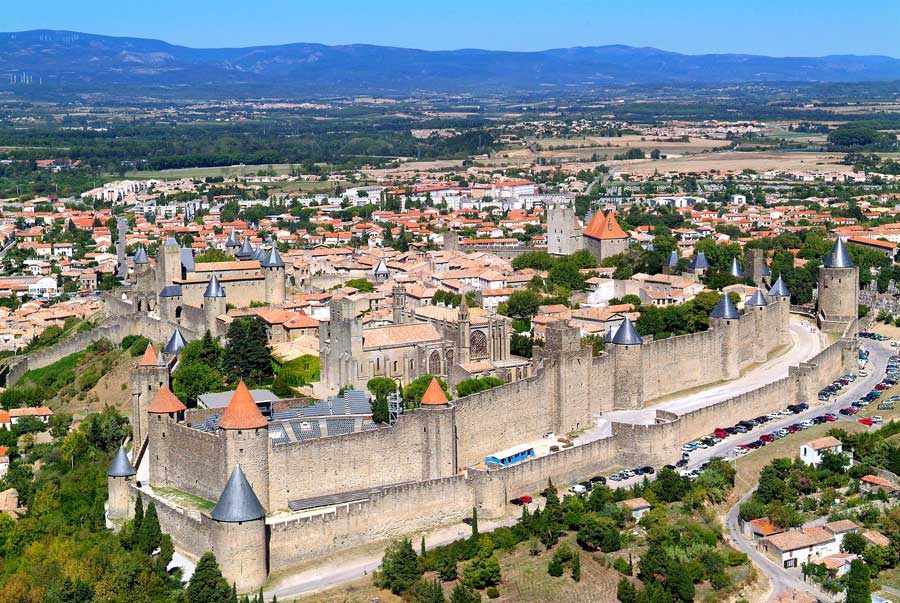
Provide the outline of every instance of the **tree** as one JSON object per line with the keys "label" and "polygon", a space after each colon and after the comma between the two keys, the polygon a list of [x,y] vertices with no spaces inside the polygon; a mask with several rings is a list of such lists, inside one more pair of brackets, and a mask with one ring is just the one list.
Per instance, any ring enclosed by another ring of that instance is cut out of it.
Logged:
{"label": "tree", "polygon": [[195,263],[205,263],[220,262],[233,261],[234,257],[221,250],[213,248],[211,248],[194,257]]}
{"label": "tree", "polygon": [[397,387],[395,381],[386,377],[376,377],[371,379],[367,382],[366,387],[373,396],[378,397],[382,396],[386,398],[390,394],[395,392]]}
{"label": "tree", "polygon": [[374,291],[374,286],[372,282],[364,278],[354,278],[356,279],[351,279],[344,283],[344,286],[354,288],[363,293],[370,293]]}
{"label": "tree", "polygon": [[420,580],[414,584],[410,591],[410,597],[409,599],[411,603],[445,603],[445,599],[440,581]]}
{"label": "tree", "polygon": [[208,393],[222,391],[226,389],[223,375],[219,371],[204,363],[200,362],[191,363],[182,361],[172,375],[172,384],[173,392],[186,406],[195,407],[199,396]]}
{"label": "tree", "polygon": [[456,585],[451,593],[450,599],[450,603],[481,603],[481,598],[480,594],[462,583]]}
{"label": "tree", "polygon": [[152,554],[160,545],[162,538],[161,530],[156,511],[155,503],[153,501],[148,505],[146,513],[136,533],[136,542],[137,548],[146,554]]}
{"label": "tree", "polygon": [[236,319],[230,325],[227,334],[227,342],[223,356],[223,368],[230,382],[235,382],[241,378],[250,386],[267,383],[272,380],[273,372],[271,357],[268,348],[268,339],[265,324],[257,317]]}
{"label": "tree", "polygon": [[860,533],[856,532],[848,532],[844,537],[841,543],[841,551],[847,553],[859,555],[863,554],[867,544],[866,541]]}
{"label": "tree", "polygon": [[206,552],[201,558],[197,565],[186,590],[186,603],[230,603],[232,599],[232,590],[223,577],[213,552]]}
{"label": "tree", "polygon": [[422,575],[422,570],[417,556],[408,539],[393,542],[386,550],[382,561],[381,568],[375,575],[374,579],[376,586],[389,589],[395,594],[405,593]]}
{"label": "tree", "polygon": [[575,582],[580,582],[581,578],[581,572],[580,555],[577,551],[572,561],[571,572],[572,577]]}
{"label": "tree", "polygon": [[617,598],[620,603],[636,603],[638,594],[636,589],[632,582],[626,578],[622,577],[617,586]]}
{"label": "tree", "polygon": [[463,380],[458,383],[456,388],[458,397],[463,397],[501,385],[505,383],[502,379],[490,375],[482,377],[477,377]]}
{"label": "tree", "polygon": [[524,320],[531,320],[537,313],[542,300],[541,296],[529,289],[515,291],[509,296],[506,307],[508,316]]}
{"label": "tree", "polygon": [[861,559],[855,559],[851,564],[847,582],[847,590],[846,603],[871,603],[871,586],[870,571],[868,565]]}
{"label": "tree", "polygon": [[594,514],[589,514],[584,520],[582,526],[578,531],[577,536],[577,541],[580,546],[586,550],[591,551],[601,550],[605,552],[613,552],[621,549],[621,535],[616,525],[611,519],[604,517],[600,517]]}

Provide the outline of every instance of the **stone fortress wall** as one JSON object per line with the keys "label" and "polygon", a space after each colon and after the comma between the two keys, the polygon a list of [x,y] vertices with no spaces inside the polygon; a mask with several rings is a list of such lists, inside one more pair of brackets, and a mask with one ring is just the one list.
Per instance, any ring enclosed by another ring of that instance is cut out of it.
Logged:
{"label": "stone fortress wall", "polygon": [[[504,468],[483,468],[484,455],[515,444],[539,439],[548,432],[565,433],[590,426],[592,414],[615,409],[620,348],[628,347],[643,377],[635,386],[644,400],[669,395],[686,388],[724,380],[724,364],[710,361],[724,354],[737,354],[742,369],[760,360],[759,355],[728,349],[735,340],[722,333],[727,328],[737,329],[741,347],[761,347],[768,353],[780,347],[785,328],[787,299],[780,299],[763,308],[751,310],[731,325],[713,324],[707,332],[633,346],[613,346],[610,352],[594,359],[567,330],[549,328],[547,345],[539,357],[536,376],[457,400],[445,409],[419,409],[405,414],[394,427],[286,445],[274,445],[267,439],[268,482],[252,486],[268,510],[269,572],[350,547],[412,533],[463,518],[477,505],[484,518],[506,514],[510,498],[542,489],[550,478],[561,484],[619,466],[658,465],[676,460],[681,444],[711,432],[726,417],[729,424],[766,413],[796,401],[811,401],[819,388],[855,365],[855,322],[842,337],[811,360],[791,369],[787,377],[748,393],[681,415],[657,410],[655,425],[612,424],[613,435]],[[225,458],[225,436],[201,433],[174,422],[167,430],[165,459],[168,469],[166,484],[214,501],[228,477],[229,469],[217,460]],[[281,520],[289,500],[326,494],[368,490],[367,499],[300,519]],[[196,526],[184,527],[184,515],[163,515],[160,523],[184,549],[193,552]]]}

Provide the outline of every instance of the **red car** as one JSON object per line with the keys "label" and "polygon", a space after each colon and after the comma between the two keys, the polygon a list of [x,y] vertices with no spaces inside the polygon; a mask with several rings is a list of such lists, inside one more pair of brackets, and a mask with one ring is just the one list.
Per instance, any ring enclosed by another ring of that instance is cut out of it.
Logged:
{"label": "red car", "polygon": [[874,423],[872,419],[868,417],[865,417],[858,420],[858,423],[868,426],[870,426]]}
{"label": "red car", "polygon": [[532,497],[528,495],[524,495],[519,498],[522,504],[529,504],[533,501]]}
{"label": "red car", "polygon": [[759,439],[765,442],[771,442],[776,441],[774,437],[768,434],[764,434],[759,437]]}
{"label": "red car", "polygon": [[723,429],[719,428],[720,429],[716,429],[713,433],[714,436],[720,439],[724,439],[729,436],[728,432]]}
{"label": "red car", "polygon": [[879,383],[873,388],[878,391],[883,391],[889,388],[888,387],[888,386],[882,383]]}
{"label": "red car", "polygon": [[829,422],[833,422],[837,420],[836,416],[832,414],[825,414],[824,417],[825,421]]}

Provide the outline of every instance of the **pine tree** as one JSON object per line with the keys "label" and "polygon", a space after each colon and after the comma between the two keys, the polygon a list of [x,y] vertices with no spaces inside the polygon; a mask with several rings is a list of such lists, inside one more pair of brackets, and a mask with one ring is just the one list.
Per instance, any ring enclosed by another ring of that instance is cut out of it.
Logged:
{"label": "pine tree", "polygon": [[481,595],[477,592],[462,583],[458,583],[454,588],[449,599],[450,603],[481,603]]}
{"label": "pine tree", "polygon": [[144,517],[144,510],[142,498],[140,495],[138,495],[135,502],[134,518],[132,520],[135,533],[139,531]]}
{"label": "pine tree", "polygon": [[632,582],[625,578],[621,578],[617,587],[617,598],[620,603],[636,603],[637,599],[637,591]]}
{"label": "pine tree", "polygon": [[472,526],[471,524],[472,532],[472,539],[477,538],[479,534],[478,529],[478,516],[477,507],[473,506],[472,517]]}
{"label": "pine tree", "polygon": [[424,559],[426,555],[425,537],[424,536],[421,538],[420,551],[420,555],[422,559]]}
{"label": "pine tree", "polygon": [[197,565],[186,590],[186,603],[228,603],[231,599],[231,589],[223,577],[213,553],[207,552],[201,558]]}
{"label": "pine tree", "polygon": [[151,502],[136,535],[136,542],[139,549],[147,554],[151,554],[161,545],[162,535],[157,515],[155,503]]}
{"label": "pine tree", "polygon": [[847,592],[846,603],[870,603],[871,599],[871,584],[870,571],[868,566],[862,559],[857,559],[851,562],[851,566],[847,582]]}
{"label": "pine tree", "polygon": [[574,581],[580,582],[581,576],[580,553],[576,552],[574,558],[572,562],[571,570],[571,574]]}
{"label": "pine tree", "polygon": [[380,571],[375,574],[375,585],[384,588],[388,588],[395,594],[400,594],[405,592],[421,577],[423,572],[419,560],[408,539],[404,539],[393,543],[386,549]]}

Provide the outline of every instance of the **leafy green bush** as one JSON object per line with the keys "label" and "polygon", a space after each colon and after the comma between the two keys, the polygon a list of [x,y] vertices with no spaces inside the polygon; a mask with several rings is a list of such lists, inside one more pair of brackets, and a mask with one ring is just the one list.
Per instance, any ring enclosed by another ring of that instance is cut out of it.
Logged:
{"label": "leafy green bush", "polygon": [[494,599],[499,598],[500,594],[499,590],[496,587],[492,586],[486,589],[486,593],[489,599]]}

